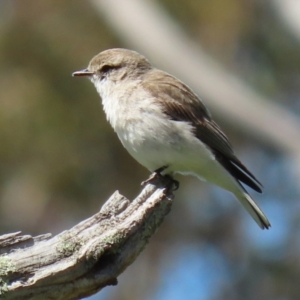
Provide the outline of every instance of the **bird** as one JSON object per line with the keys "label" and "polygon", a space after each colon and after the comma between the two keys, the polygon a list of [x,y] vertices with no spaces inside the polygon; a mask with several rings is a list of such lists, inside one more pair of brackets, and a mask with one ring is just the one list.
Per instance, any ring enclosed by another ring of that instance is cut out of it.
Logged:
{"label": "bird", "polygon": [[74,72],[72,76],[84,76],[90,79],[100,96],[106,117],[124,146],[132,157],[154,174],[173,177],[176,173],[195,176],[202,180],[212,183],[230,192],[236,197],[251,216],[262,229],[267,229],[271,226],[268,219],[246,190],[244,184],[261,194],[263,186],[237,157],[227,137],[213,119],[211,114],[203,103],[190,87],[175,77],[152,66],[150,62],[142,55],[135,51],[121,48],[114,48],[105,50],[94,56],[85,69]]}

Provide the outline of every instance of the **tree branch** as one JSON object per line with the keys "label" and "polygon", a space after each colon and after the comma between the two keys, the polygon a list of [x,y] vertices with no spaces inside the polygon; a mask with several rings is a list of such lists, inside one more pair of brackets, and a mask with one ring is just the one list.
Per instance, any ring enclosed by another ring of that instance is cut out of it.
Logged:
{"label": "tree branch", "polygon": [[72,228],[52,237],[50,233],[34,237],[27,235],[22,235],[18,232],[0,236],[0,299],[10,300],[15,299],[31,300],[46,299],[80,299],[96,292],[108,285],[116,285],[118,276],[136,259],[171,208],[173,196],[172,191],[172,184],[167,178],[160,178],[154,183],[148,184],[136,198],[131,202],[116,191],[95,215],[83,221]]}

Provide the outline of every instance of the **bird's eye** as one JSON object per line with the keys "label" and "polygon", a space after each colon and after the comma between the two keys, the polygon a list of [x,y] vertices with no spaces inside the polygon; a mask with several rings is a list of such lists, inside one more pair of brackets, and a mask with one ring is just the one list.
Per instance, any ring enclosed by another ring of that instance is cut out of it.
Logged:
{"label": "bird's eye", "polygon": [[108,73],[110,70],[114,68],[114,66],[108,65],[103,65],[100,70],[101,73],[104,74]]}

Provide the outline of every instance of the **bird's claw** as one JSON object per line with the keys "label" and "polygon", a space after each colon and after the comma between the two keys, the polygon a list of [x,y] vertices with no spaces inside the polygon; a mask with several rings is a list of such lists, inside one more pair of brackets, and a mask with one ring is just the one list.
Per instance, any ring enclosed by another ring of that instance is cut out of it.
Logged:
{"label": "bird's claw", "polygon": [[173,192],[179,188],[179,181],[176,180],[171,177],[173,176],[167,175],[162,175],[161,172],[165,170],[167,167],[165,166],[163,167],[162,167],[153,172],[148,179],[142,182],[141,185],[144,186],[149,183],[153,183],[157,180],[165,181],[164,182],[168,187],[170,190],[171,188]]}
{"label": "bird's claw", "polygon": [[160,173],[154,172],[150,175],[150,177],[144,181],[142,181],[141,185],[144,186],[147,184],[152,182],[163,177]]}

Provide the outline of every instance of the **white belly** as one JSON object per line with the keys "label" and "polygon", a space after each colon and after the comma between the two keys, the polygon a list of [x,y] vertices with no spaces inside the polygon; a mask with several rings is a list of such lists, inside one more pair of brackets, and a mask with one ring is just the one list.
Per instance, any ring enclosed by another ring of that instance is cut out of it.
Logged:
{"label": "white belly", "polygon": [[214,183],[228,190],[236,190],[237,186],[236,182],[228,172],[216,161],[214,156],[210,150],[198,139],[193,135],[191,126],[185,122],[173,121],[167,118],[158,105],[154,103],[154,99],[146,94],[138,93],[143,100],[134,97],[134,93],[130,95],[121,96],[115,93],[113,89],[111,93],[102,96],[102,102],[108,119],[117,134],[123,145],[128,151],[139,163],[147,168],[152,172],[164,166],[168,167],[164,173],[173,173],[194,174],[200,178]]}
{"label": "white belly", "polygon": [[136,160],[151,171],[153,171],[164,166],[168,166],[167,173],[176,172],[190,172],[198,165],[204,165],[209,161],[214,159],[211,153],[191,132],[191,128],[189,124],[182,122],[178,122],[169,120],[164,116],[148,116],[137,120],[133,120],[124,128],[117,128],[116,131],[123,145]]}

